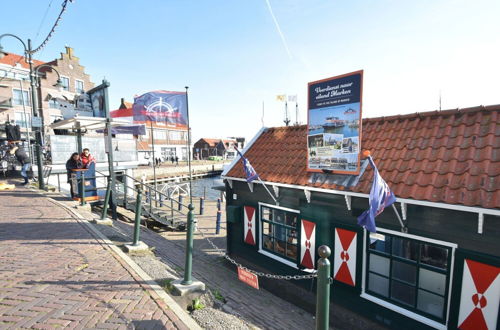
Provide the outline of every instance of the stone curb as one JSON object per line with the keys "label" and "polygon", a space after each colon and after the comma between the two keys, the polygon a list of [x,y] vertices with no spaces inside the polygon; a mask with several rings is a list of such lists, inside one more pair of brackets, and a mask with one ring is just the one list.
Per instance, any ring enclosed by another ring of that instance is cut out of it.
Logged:
{"label": "stone curb", "polygon": [[[84,224],[98,239],[102,241],[101,244],[111,250],[112,254],[132,275],[137,280],[142,280],[144,283],[138,283],[151,293],[155,293],[151,295],[151,296],[158,305],[163,309],[170,309],[188,329],[193,329],[200,330],[202,329],[190,316],[185,310],[181,307],[146,273],[127,255],[115,245],[86,219],[73,209],[64,204],[49,197],[45,196],[47,198],[53,203],[63,208],[73,215],[74,215],[77,221]],[[34,189],[29,189],[41,195],[45,193]]]}

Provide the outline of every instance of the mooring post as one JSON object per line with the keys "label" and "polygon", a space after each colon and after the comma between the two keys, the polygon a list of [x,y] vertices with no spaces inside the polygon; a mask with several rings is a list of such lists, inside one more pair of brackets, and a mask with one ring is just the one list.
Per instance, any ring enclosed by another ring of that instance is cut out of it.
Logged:
{"label": "mooring post", "polygon": [[217,210],[220,211],[221,209],[221,199],[219,199],[221,198],[217,199]]}
{"label": "mooring post", "polygon": [[107,181],[107,186],[104,203],[103,207],[103,211],[101,216],[101,220],[104,220],[107,216],[108,207],[111,193],[111,176],[108,176]]}
{"label": "mooring post", "polygon": [[81,190],[80,197],[80,205],[82,206],[86,204],[85,197],[85,178],[83,170],[81,173],[80,192]]}
{"label": "mooring post", "polygon": [[133,246],[137,246],[139,242],[140,233],[140,229],[141,213],[142,209],[141,205],[142,201],[142,191],[140,187],[137,192],[136,204],[135,211],[134,235],[133,240]]}
{"label": "mooring post", "polygon": [[318,253],[320,257],[318,261],[317,280],[317,293],[316,316],[316,330],[329,330],[329,316],[330,294],[330,262],[327,258],[331,255],[331,251],[329,247],[325,245],[323,245],[318,248]]}
{"label": "mooring post", "polygon": [[200,209],[199,214],[202,215],[203,215],[204,211],[204,207],[205,201],[203,197],[200,197]]}
{"label": "mooring post", "polygon": [[216,223],[216,234],[219,234],[220,233],[220,229],[222,213],[219,209],[217,212]]}
{"label": "mooring post", "polygon": [[186,251],[184,279],[181,283],[183,285],[190,285],[192,282],[191,271],[192,273],[192,259],[193,243],[194,221],[194,217],[193,212],[194,208],[192,204],[188,204],[187,227]]}
{"label": "mooring post", "polygon": [[179,193],[179,199],[178,204],[179,202],[178,207],[178,211],[181,211],[182,210],[183,196],[183,195]]}

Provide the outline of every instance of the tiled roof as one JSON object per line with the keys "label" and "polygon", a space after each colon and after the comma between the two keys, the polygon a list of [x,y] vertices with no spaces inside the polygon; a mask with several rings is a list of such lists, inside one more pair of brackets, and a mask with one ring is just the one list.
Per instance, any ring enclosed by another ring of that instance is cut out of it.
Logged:
{"label": "tiled roof", "polygon": [[[5,65],[14,66],[18,63],[25,69],[29,69],[29,65],[25,60],[23,55],[19,55],[11,53],[7,53],[4,57],[0,59],[0,63]],[[46,63],[45,62],[37,60],[33,60],[33,67],[35,67],[39,65]]]}
{"label": "tiled roof", "polygon": [[214,147],[220,142],[227,143],[231,142],[236,143],[237,141],[233,139],[216,139],[206,138],[202,138],[195,143],[200,143],[198,142],[203,141],[209,145],[209,147]]}
{"label": "tiled roof", "polygon": [[[500,105],[441,111],[428,112],[397,116],[363,119],[362,149],[370,150],[379,171],[397,197],[419,200],[488,208],[500,208]],[[345,190],[347,188],[323,181],[312,184],[310,180],[311,173],[306,172],[306,135],[307,129],[305,125],[299,126],[270,128],[259,137],[245,154],[261,178],[265,181],[338,190]],[[374,173],[369,165],[357,185],[348,190],[356,192],[369,193]],[[242,166],[240,161],[227,173],[228,177],[245,178]]]}

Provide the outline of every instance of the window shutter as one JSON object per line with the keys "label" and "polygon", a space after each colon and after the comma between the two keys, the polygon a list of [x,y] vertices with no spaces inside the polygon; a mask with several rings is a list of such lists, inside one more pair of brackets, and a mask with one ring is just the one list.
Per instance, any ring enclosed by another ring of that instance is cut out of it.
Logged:
{"label": "window shutter", "polygon": [[255,234],[255,230],[256,226],[255,221],[255,208],[248,206],[244,206],[244,242],[251,245],[256,245]]}
{"label": "window shutter", "polygon": [[356,258],[357,236],[356,232],[339,228],[335,228],[335,242],[333,260],[334,267],[333,269],[334,279],[349,285],[355,286],[356,272]]}
{"label": "window shutter", "polygon": [[301,220],[301,256],[300,260],[301,265],[309,269],[314,269],[315,263],[315,230],[316,224],[313,222],[305,220]]}

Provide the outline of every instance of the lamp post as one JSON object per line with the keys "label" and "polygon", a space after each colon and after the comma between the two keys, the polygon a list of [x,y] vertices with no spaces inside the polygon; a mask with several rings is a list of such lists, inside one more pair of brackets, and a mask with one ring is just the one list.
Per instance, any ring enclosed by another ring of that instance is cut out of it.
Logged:
{"label": "lamp post", "polygon": [[[2,38],[7,36],[12,37],[16,39],[21,42],[24,48],[25,54],[25,60],[27,57],[27,62],[29,65],[30,76],[30,80],[32,103],[32,114],[34,117],[38,117],[42,118],[42,112],[37,110],[37,102],[35,77],[35,73],[33,69],[33,62],[32,58],[33,52],[31,45],[31,39],[27,39],[27,45],[22,39],[15,35],[11,34],[2,34],[0,37],[0,42]],[[44,190],[45,188],[45,184],[43,178],[42,148],[42,133],[43,127],[38,127],[36,130],[36,157],[38,173],[38,181],[39,189]],[[0,59],[4,57],[5,53],[0,43]]]}

